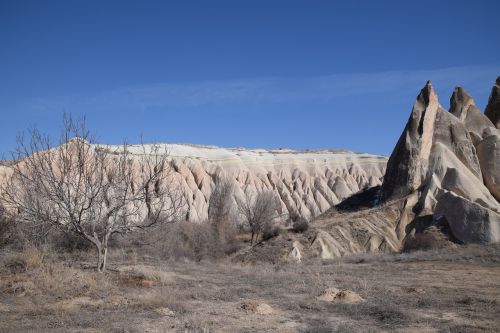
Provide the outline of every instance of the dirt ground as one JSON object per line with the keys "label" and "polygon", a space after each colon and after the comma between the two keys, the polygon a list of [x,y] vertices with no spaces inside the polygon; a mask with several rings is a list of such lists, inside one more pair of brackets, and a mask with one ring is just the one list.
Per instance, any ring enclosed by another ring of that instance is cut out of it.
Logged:
{"label": "dirt ground", "polygon": [[[461,247],[456,249],[375,256],[360,256],[328,261],[312,260],[301,263],[246,265],[225,260],[215,262],[165,261],[156,258],[126,255],[115,255],[110,258],[110,271],[103,275],[92,271],[84,260],[58,257],[32,260],[31,267],[18,267],[8,254],[3,253],[0,280],[0,332],[351,332],[500,332],[500,247]],[[348,290],[360,296],[356,302],[345,302],[317,297],[334,288],[343,291]]]}

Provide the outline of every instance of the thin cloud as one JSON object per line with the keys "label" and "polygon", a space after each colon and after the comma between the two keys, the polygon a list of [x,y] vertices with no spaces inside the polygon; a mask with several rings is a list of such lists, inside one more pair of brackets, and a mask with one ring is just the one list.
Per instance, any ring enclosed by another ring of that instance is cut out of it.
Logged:
{"label": "thin cloud", "polygon": [[340,97],[388,93],[407,89],[414,92],[416,87],[421,87],[430,78],[436,86],[446,87],[459,84],[469,89],[489,88],[500,71],[500,66],[485,66],[458,67],[432,70],[393,71],[370,73],[337,74],[325,76],[298,78],[263,78],[217,81],[205,81],[174,84],[174,83],[135,87],[122,88],[89,95],[77,95],[31,101],[25,107],[48,111],[75,110],[110,110],[133,109],[145,111],[152,108],[171,108],[175,109],[192,108],[200,108],[206,106],[228,106],[246,104],[264,105],[269,104],[315,102],[330,102]]}

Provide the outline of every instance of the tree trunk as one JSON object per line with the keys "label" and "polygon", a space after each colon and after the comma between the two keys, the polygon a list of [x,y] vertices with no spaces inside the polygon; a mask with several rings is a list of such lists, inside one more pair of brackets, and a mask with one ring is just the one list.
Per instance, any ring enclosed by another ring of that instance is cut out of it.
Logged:
{"label": "tree trunk", "polygon": [[98,246],[98,256],[97,271],[101,273],[103,273],[104,272],[106,268],[107,256],[107,250],[108,252],[107,244],[102,244],[104,245]]}

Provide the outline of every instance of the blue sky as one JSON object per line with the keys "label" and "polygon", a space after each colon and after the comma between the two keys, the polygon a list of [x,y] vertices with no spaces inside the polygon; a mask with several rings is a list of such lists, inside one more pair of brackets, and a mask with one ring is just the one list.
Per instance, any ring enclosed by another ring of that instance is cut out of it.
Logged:
{"label": "blue sky", "polygon": [[148,141],[209,144],[232,147],[341,148],[389,155],[404,126],[416,96],[427,79],[432,80],[443,106],[447,107],[453,87],[460,84],[474,96],[479,108],[484,109],[493,82],[500,73],[500,38],[498,34],[499,1],[160,1],[21,1],[0,0],[0,154],[6,154],[14,148],[16,134],[33,125],[56,136],[64,111],[75,116],[87,114],[90,128],[103,143],[137,142],[141,135]]}

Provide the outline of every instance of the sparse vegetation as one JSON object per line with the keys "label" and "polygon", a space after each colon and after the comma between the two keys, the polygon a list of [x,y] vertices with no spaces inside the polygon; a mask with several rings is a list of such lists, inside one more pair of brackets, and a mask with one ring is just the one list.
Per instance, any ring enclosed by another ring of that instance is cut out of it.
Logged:
{"label": "sparse vegetation", "polygon": [[75,121],[70,117],[65,117],[58,148],[54,151],[49,137],[44,135],[35,129],[31,130],[28,141],[19,138],[14,160],[20,161],[11,167],[13,174],[1,189],[1,197],[13,212],[12,217],[18,223],[28,225],[27,229],[31,234],[29,238],[38,242],[45,240],[51,228],[55,227],[67,233],[74,233],[94,245],[97,253],[97,270],[102,273],[106,268],[108,244],[111,237],[149,228],[157,224],[174,222],[181,216],[184,202],[183,197],[169,178],[170,168],[167,152],[160,151],[158,146],[153,146],[151,153],[146,154],[143,146],[144,153],[132,160],[127,144],[123,145],[119,155],[112,155],[106,148],[98,146],[86,126],[85,120]]}
{"label": "sparse vegetation", "polygon": [[[264,263],[245,265],[223,262],[168,261],[159,257],[139,256],[136,264],[116,249],[109,250],[114,262],[120,263],[119,269],[110,269],[103,275],[87,268],[87,259],[74,252],[62,261],[56,253],[46,252],[40,266],[33,266],[14,274],[4,265],[16,253],[4,252],[0,255],[0,331],[31,331],[35,329],[40,332],[93,330],[142,332],[154,330],[178,332],[207,332],[228,331],[241,332],[278,330],[282,332],[384,332],[388,330],[405,331],[409,330],[447,332],[461,331],[465,326],[466,331],[495,331],[499,324],[497,316],[499,293],[499,256],[498,247],[469,246],[456,248],[388,255],[368,256],[362,261],[351,258],[332,260],[312,260],[299,264],[272,265]],[[353,304],[323,301],[316,299],[326,288],[351,289],[366,301]],[[245,304],[267,304],[272,311],[257,311]]]}
{"label": "sparse vegetation", "polygon": [[258,193],[252,198],[250,200],[238,203],[239,211],[251,233],[251,245],[255,244],[265,228],[270,228],[279,217],[277,203],[273,193],[264,191]]}
{"label": "sparse vegetation", "polygon": [[309,223],[305,218],[299,217],[293,222],[293,231],[298,233],[302,233],[308,230],[309,226]]}
{"label": "sparse vegetation", "polygon": [[1,248],[13,242],[13,240],[15,237],[15,232],[14,230],[15,226],[12,220],[8,218],[6,213],[5,210],[1,204],[0,205],[0,248]]}
{"label": "sparse vegetation", "polygon": [[273,223],[269,223],[265,225],[262,232],[262,240],[266,241],[267,240],[271,239],[278,236],[279,235],[281,231],[280,227]]}

